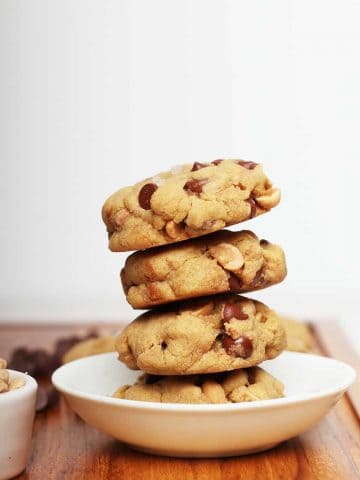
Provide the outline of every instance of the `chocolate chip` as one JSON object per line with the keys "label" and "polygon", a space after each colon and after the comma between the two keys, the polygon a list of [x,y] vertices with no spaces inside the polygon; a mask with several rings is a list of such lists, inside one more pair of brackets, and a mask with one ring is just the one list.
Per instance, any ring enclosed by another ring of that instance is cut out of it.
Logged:
{"label": "chocolate chip", "polygon": [[243,167],[250,170],[254,169],[258,164],[254,162],[250,161],[239,160],[237,163]]}
{"label": "chocolate chip", "polygon": [[217,166],[224,160],[222,159],[217,159],[211,162],[211,163]]}
{"label": "chocolate chip", "polygon": [[257,288],[265,286],[267,283],[264,277],[264,269],[262,266],[256,273],[254,279],[251,281],[250,286],[252,288]]}
{"label": "chocolate chip", "polygon": [[250,219],[255,217],[256,216],[257,206],[256,202],[252,196],[250,194],[250,196],[247,200],[250,206],[250,213],[249,217]]}
{"label": "chocolate chip", "polygon": [[204,164],[199,162],[195,162],[192,167],[191,171],[196,171],[209,166],[208,164]]}
{"label": "chocolate chip", "polygon": [[229,285],[229,289],[232,291],[240,291],[242,287],[242,283],[240,279],[234,274],[231,272],[229,272],[229,277],[228,281]]}
{"label": "chocolate chip", "polygon": [[270,244],[270,242],[265,239],[261,239],[260,241],[260,245],[262,246],[266,246]]}
{"label": "chocolate chip", "polygon": [[224,322],[228,322],[233,318],[239,319],[240,320],[244,320],[248,319],[248,315],[242,311],[240,305],[235,303],[233,304],[229,303],[224,305],[223,311],[222,315]]}
{"label": "chocolate chip", "polygon": [[253,351],[253,347],[252,342],[249,338],[245,336],[241,336],[234,340],[229,335],[225,334],[222,343],[223,347],[229,355],[242,358],[246,358],[250,357]]}
{"label": "chocolate chip", "polygon": [[150,201],[152,196],[157,189],[159,187],[154,183],[148,183],[143,186],[140,191],[138,195],[138,197],[139,205],[145,210],[150,210],[151,206]]}
{"label": "chocolate chip", "polygon": [[206,179],[199,179],[201,180],[195,179],[190,179],[185,183],[184,188],[185,190],[195,194],[198,195],[202,192],[202,187],[209,181]]}
{"label": "chocolate chip", "polygon": [[248,379],[248,384],[251,385],[255,383],[256,378],[255,374],[255,370],[254,368],[250,368],[246,370]]}
{"label": "chocolate chip", "polygon": [[167,344],[164,340],[161,344],[161,349],[164,350],[167,348]]}

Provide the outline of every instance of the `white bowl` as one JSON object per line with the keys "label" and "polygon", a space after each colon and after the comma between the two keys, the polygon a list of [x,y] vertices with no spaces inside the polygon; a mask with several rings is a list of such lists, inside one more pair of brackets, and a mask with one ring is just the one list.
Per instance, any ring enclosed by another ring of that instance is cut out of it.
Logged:
{"label": "white bowl", "polygon": [[0,394],[0,480],[9,479],[19,474],[25,469],[27,461],[31,448],[32,429],[35,410],[37,384],[35,380],[30,376],[20,372],[8,369],[11,379],[21,377],[26,381],[25,385],[18,389]]}
{"label": "white bowl", "polygon": [[153,454],[188,457],[203,457],[230,456],[265,450],[310,428],[330,410],[355,379],[355,370],[342,362],[320,356],[290,352],[284,352],[277,358],[260,365],[285,384],[286,398],[236,404],[198,405],[145,402],[111,398],[112,393],[121,385],[134,382],[140,372],[131,371],[118,361],[116,353],[102,354],[77,360],[61,367],[53,373],[52,381],[56,388],[64,394],[73,410],[89,424],[133,447]]}

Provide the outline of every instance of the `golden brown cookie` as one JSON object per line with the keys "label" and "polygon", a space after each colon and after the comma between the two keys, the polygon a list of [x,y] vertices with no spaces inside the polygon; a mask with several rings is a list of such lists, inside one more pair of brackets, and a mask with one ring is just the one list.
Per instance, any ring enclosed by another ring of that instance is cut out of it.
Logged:
{"label": "golden brown cookie", "polygon": [[128,301],[134,308],[149,308],[174,301],[195,297],[227,292],[248,292],[267,287],[283,280],[286,275],[286,265],[283,251],[280,247],[265,240],[259,240],[255,234],[249,231],[234,232],[226,231],[219,231],[207,236],[175,244],[137,252],[129,256],[121,273],[122,284]]}
{"label": "golden brown cookie", "polygon": [[195,163],[178,167],[168,172],[164,172],[131,186],[123,188],[112,195],[103,206],[102,215],[109,234],[109,248],[113,251],[125,251],[145,249],[204,235],[222,229],[226,226],[238,223],[266,212],[277,205],[280,200],[280,191],[272,186],[259,164],[240,160],[217,160],[208,164]]}
{"label": "golden brown cookie", "polygon": [[287,339],[287,350],[291,351],[302,352],[307,353],[312,351],[313,347],[313,341],[311,333],[309,327],[305,323],[300,321],[293,318],[288,317],[280,316],[281,321],[282,321],[286,331]]}
{"label": "golden brown cookie", "polygon": [[144,313],[127,326],[123,332],[117,337],[115,346],[121,360],[131,369],[140,369],[150,374],[167,375],[179,375],[221,372],[254,366],[265,360],[277,357],[286,346],[285,329],[275,313],[262,303],[232,294],[228,294],[181,302],[177,304],[172,304],[170,308],[163,308]]}
{"label": "golden brown cookie", "polygon": [[85,357],[102,353],[106,353],[115,351],[115,338],[112,336],[104,336],[96,338],[92,338],[81,341],[68,350],[62,359],[62,363],[67,363],[77,359]]}
{"label": "golden brown cookie", "polygon": [[284,388],[281,382],[259,367],[247,368],[224,373],[190,376],[161,377],[145,374],[141,375],[133,386],[126,385],[121,387],[114,393],[113,397],[131,400],[171,403],[203,404],[236,403],[279,398],[284,396]]}

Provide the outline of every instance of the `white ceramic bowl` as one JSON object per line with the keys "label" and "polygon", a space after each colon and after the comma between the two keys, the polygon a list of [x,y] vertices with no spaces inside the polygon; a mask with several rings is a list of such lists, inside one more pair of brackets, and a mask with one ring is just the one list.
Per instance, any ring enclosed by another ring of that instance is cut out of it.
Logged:
{"label": "white ceramic bowl", "polygon": [[314,355],[289,352],[284,352],[273,361],[264,362],[261,366],[285,383],[286,398],[236,404],[199,405],[179,404],[166,404],[116,399],[110,396],[120,385],[131,383],[136,379],[140,372],[131,371],[118,361],[115,353],[102,354],[77,360],[61,367],[54,372],[52,380],[56,388],[64,394],[73,410],[89,424],[137,449],[160,455],[196,457],[230,456],[265,450],[310,428],[326,414],[355,379],[355,373],[352,367],[336,360]]}
{"label": "white ceramic bowl", "polygon": [[16,390],[0,394],[0,480],[9,479],[19,474],[25,469],[27,461],[31,448],[32,429],[35,410],[37,384],[35,380],[30,376],[20,372],[12,370],[8,370],[11,378],[22,377],[26,382],[24,386]]}

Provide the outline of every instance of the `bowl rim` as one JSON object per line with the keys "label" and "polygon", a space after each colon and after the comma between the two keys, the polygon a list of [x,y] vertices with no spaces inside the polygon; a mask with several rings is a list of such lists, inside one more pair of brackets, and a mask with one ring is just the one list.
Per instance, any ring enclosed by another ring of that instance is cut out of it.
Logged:
{"label": "bowl rim", "polygon": [[0,403],[3,401],[12,399],[14,400],[23,396],[27,396],[27,395],[32,393],[37,390],[38,384],[36,380],[31,376],[26,373],[15,370],[10,369],[6,368],[10,375],[10,378],[25,378],[25,385],[17,389],[1,393],[0,396]]}
{"label": "bowl rim", "polygon": [[306,403],[333,395],[344,393],[354,382],[356,378],[356,371],[352,366],[346,363],[332,358],[307,353],[284,351],[281,355],[292,356],[301,356],[309,358],[313,357],[320,358],[325,362],[336,364],[340,367],[345,368],[346,373],[344,382],[338,383],[335,387],[323,388],[316,392],[312,392],[287,396],[274,399],[260,400],[252,402],[212,404],[193,404],[165,403],[114,398],[110,396],[81,392],[73,388],[62,385],[60,380],[64,370],[68,370],[76,363],[85,363],[90,357],[93,361],[96,357],[113,356],[116,352],[105,353],[82,358],[61,366],[53,372],[51,379],[52,383],[56,389],[62,393],[79,399],[88,400],[100,404],[104,404],[122,407],[129,409],[169,412],[195,412],[199,413],[224,412],[258,410],[262,410],[270,408],[282,408],[296,404]]}

